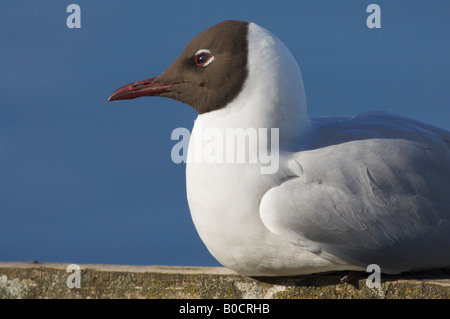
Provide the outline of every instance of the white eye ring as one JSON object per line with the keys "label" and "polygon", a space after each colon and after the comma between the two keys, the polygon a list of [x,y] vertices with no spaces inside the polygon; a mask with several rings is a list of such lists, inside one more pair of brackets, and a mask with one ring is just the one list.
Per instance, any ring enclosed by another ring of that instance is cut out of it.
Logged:
{"label": "white eye ring", "polygon": [[196,57],[201,54],[204,53],[208,54],[210,57],[207,62],[200,66],[204,67],[208,66],[214,60],[214,56],[212,54],[210,50],[206,49],[199,49],[194,55],[194,57]]}

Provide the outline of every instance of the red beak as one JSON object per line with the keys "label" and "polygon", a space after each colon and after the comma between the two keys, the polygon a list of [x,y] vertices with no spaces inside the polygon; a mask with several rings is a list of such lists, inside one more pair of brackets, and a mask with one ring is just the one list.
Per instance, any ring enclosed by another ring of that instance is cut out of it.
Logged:
{"label": "red beak", "polygon": [[156,77],[136,82],[125,85],[121,87],[112,93],[108,100],[109,101],[123,100],[128,99],[132,99],[137,98],[143,96],[153,96],[161,94],[170,91],[170,88],[178,83],[158,83],[153,81],[157,78]]}

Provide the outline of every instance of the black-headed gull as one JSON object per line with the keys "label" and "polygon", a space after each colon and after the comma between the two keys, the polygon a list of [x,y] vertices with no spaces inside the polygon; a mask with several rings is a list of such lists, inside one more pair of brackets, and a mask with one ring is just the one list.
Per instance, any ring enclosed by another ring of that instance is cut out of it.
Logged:
{"label": "black-headed gull", "polygon": [[[131,99],[142,96],[160,96],[172,98],[192,106],[199,114],[192,131],[188,157],[203,147],[226,153],[225,141],[212,138],[231,129],[243,129],[249,139],[251,130],[277,129],[277,164],[273,172],[262,174],[262,161],[232,163],[224,161],[188,162],[186,171],[188,203],[197,231],[212,255],[225,266],[243,275],[264,276],[293,275],[336,270],[365,270],[369,264],[379,264],[383,273],[399,273],[405,271],[450,266],[450,132],[412,119],[383,112],[362,113],[354,117],[324,118],[308,118],[301,72],[291,53],[277,37],[256,24],[240,21],[224,21],[204,31],[189,42],[179,57],[158,77],[125,85],[113,93],[109,100]],[[246,145],[246,156],[259,158],[254,149]],[[215,132],[206,139],[203,135],[207,130]]]}

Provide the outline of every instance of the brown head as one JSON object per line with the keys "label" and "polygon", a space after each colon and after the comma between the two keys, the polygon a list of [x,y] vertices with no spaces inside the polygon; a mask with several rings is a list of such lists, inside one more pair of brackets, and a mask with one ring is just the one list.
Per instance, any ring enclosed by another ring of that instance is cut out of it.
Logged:
{"label": "brown head", "polygon": [[143,96],[157,96],[168,97],[190,105],[200,114],[223,108],[237,96],[241,90],[248,75],[248,47],[247,38],[249,22],[229,20],[215,25],[205,30],[188,43],[178,58],[159,76],[149,79],[128,84],[118,89],[110,96],[109,101],[132,99]]}

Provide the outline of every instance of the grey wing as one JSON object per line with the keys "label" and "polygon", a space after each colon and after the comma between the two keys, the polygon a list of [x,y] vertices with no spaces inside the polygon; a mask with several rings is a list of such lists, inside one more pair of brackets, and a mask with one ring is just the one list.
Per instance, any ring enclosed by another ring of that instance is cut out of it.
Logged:
{"label": "grey wing", "polygon": [[294,154],[294,158],[303,169],[303,175],[286,180],[278,186],[268,190],[261,200],[260,215],[263,222],[268,229],[288,241],[318,254],[335,256],[348,262],[363,267],[373,263],[380,265],[382,272],[393,273],[414,269],[450,266],[450,158],[447,143],[438,143],[432,147],[423,143],[401,139],[362,139]]}

